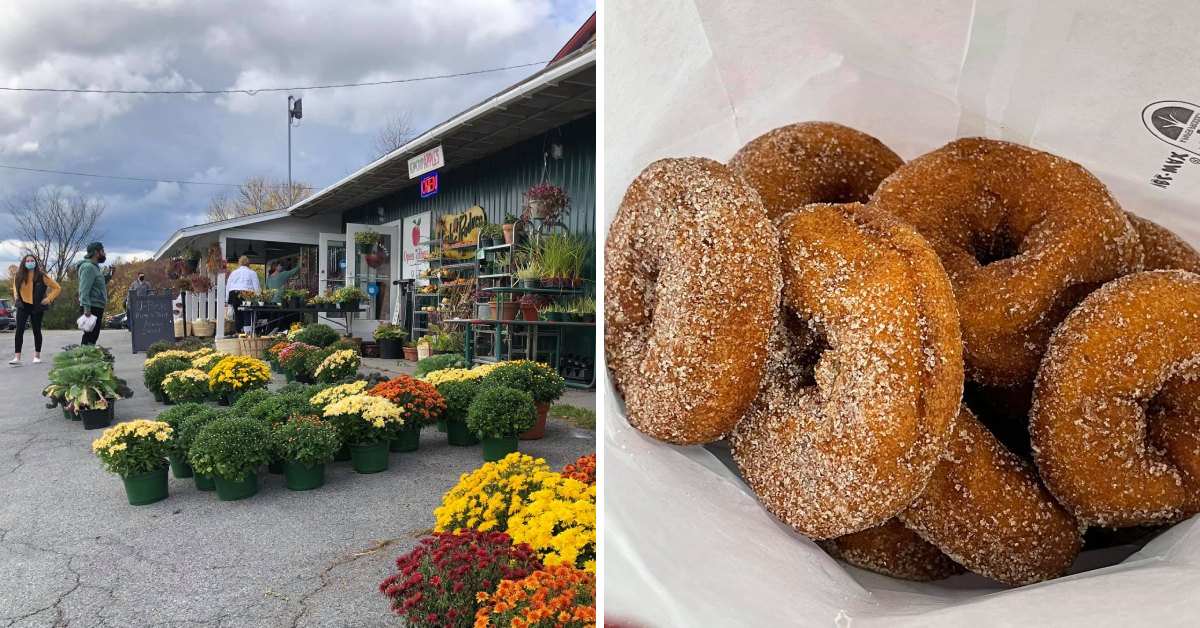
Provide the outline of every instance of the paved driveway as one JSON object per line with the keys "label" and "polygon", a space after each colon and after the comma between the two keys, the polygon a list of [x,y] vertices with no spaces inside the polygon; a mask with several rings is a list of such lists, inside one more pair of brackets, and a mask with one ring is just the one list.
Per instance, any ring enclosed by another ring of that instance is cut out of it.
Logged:
{"label": "paved driveway", "polygon": [[[327,486],[312,492],[291,492],[284,488],[281,476],[263,475],[260,494],[232,504],[195,490],[190,480],[171,480],[169,499],[143,508],[127,505],[120,478],[104,472],[89,448],[99,431],[84,432],[78,423],[64,420],[59,409],[46,409],[41,394],[49,364],[0,369],[0,575],[0,628],[36,626],[384,626],[400,624],[375,588],[393,566],[394,557],[410,549],[433,524],[432,511],[460,474],[480,465],[479,448],[452,448],[437,431],[425,431],[419,453],[393,454],[389,471],[373,475],[356,475],[346,463],[334,463],[327,469]],[[104,330],[99,344],[115,348],[118,372],[136,390],[135,398],[117,403],[118,420],[153,417],[161,409],[141,386],[141,356],[131,356],[127,332]],[[594,435],[552,421],[545,440],[522,443],[522,451],[544,457],[556,468],[594,449]],[[76,332],[47,332],[47,354],[78,340]],[[594,396],[573,398],[574,404],[594,406]],[[3,351],[11,350],[11,333],[0,335]]]}

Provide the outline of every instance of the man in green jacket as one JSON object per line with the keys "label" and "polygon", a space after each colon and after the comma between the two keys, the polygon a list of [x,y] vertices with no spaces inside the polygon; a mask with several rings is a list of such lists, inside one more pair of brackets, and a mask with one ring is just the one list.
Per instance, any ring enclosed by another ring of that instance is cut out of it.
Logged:
{"label": "man in green jacket", "polygon": [[104,309],[107,303],[107,284],[112,276],[111,268],[106,272],[101,270],[99,265],[105,263],[106,257],[103,243],[93,242],[87,246],[85,258],[77,265],[80,314],[93,316],[97,318],[91,331],[84,332],[81,345],[95,345],[103,324]]}

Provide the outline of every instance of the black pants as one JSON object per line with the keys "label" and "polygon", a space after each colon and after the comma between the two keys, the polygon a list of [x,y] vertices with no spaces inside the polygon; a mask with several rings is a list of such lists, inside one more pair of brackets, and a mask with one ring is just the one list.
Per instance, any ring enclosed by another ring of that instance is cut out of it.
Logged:
{"label": "black pants", "polygon": [[84,332],[81,343],[83,345],[95,345],[98,339],[104,320],[104,309],[97,307],[91,307],[90,311],[97,319],[95,326],[90,332]]}
{"label": "black pants", "polygon": [[15,353],[22,354],[23,338],[27,324],[32,328],[35,352],[40,353],[42,346],[42,327],[43,311],[36,311],[32,306],[23,303],[17,307],[16,318],[15,347]]}

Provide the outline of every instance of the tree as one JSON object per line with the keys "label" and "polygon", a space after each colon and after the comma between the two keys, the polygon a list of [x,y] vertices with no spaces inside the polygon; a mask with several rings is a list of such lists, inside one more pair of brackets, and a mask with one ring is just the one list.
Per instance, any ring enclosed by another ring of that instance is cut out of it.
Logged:
{"label": "tree", "polygon": [[305,198],[311,194],[311,188],[302,182],[293,182],[290,189],[286,181],[275,181],[262,177],[252,177],[243,183],[232,197],[223,193],[212,198],[208,207],[207,214],[210,221],[218,221],[272,211],[288,207]]}
{"label": "tree", "polygon": [[48,273],[60,283],[67,276],[75,259],[87,244],[98,238],[97,225],[106,210],[106,204],[99,197],[88,197],[76,192],[53,188],[44,188],[31,193],[15,195],[7,200],[8,209],[14,220],[18,237],[25,243],[29,251],[40,259]]}
{"label": "tree", "polygon": [[401,112],[389,119],[383,127],[378,130],[372,147],[374,154],[372,159],[376,159],[393,151],[403,146],[416,137],[410,113],[406,112]]}

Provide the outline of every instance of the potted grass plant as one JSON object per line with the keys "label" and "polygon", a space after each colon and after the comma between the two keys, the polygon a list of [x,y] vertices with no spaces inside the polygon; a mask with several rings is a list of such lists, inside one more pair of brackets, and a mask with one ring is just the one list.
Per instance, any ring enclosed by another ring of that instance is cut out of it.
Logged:
{"label": "potted grass plant", "polygon": [[381,472],[388,468],[389,442],[394,439],[404,424],[403,409],[384,398],[362,394],[356,394],[335,401],[324,407],[323,415],[335,425],[343,441],[349,445],[352,464],[355,471],[361,474]]}
{"label": "potted grass plant", "polygon": [[279,426],[273,433],[274,448],[277,456],[283,459],[285,483],[289,490],[300,491],[311,490],[323,486],[325,479],[325,465],[333,460],[342,443],[336,427],[315,415],[294,415]]}
{"label": "potted grass plant", "polygon": [[404,410],[404,425],[390,442],[389,447],[392,452],[411,452],[419,449],[420,433],[423,427],[434,424],[441,420],[446,410],[445,401],[434,386],[428,383],[406,375],[402,375],[378,384],[370,390],[368,394],[386,399]]}
{"label": "potted grass plant", "polygon": [[497,461],[518,450],[518,436],[534,427],[537,417],[537,413],[532,396],[527,392],[504,386],[494,386],[478,391],[468,407],[467,428],[482,441],[482,454],[485,462]]}
{"label": "potted grass plant", "polygon": [[167,471],[167,456],[170,449],[173,429],[165,422],[140,419],[122,423],[108,429],[92,443],[92,450],[101,460],[106,470],[121,476],[124,484],[128,501],[132,505],[144,505],[163,500],[168,496]]}
{"label": "potted grass plant", "polygon": [[218,498],[223,501],[233,501],[251,497],[258,492],[257,468],[270,462],[272,446],[271,436],[267,427],[260,422],[248,417],[231,415],[215,419],[199,430],[188,451],[189,461],[196,473],[213,478]]}
{"label": "potted grass plant", "polygon": [[388,323],[379,325],[373,332],[374,338],[378,344],[380,353],[379,357],[383,359],[398,359],[402,353],[401,346],[404,340],[407,336],[407,333],[402,326]]}

